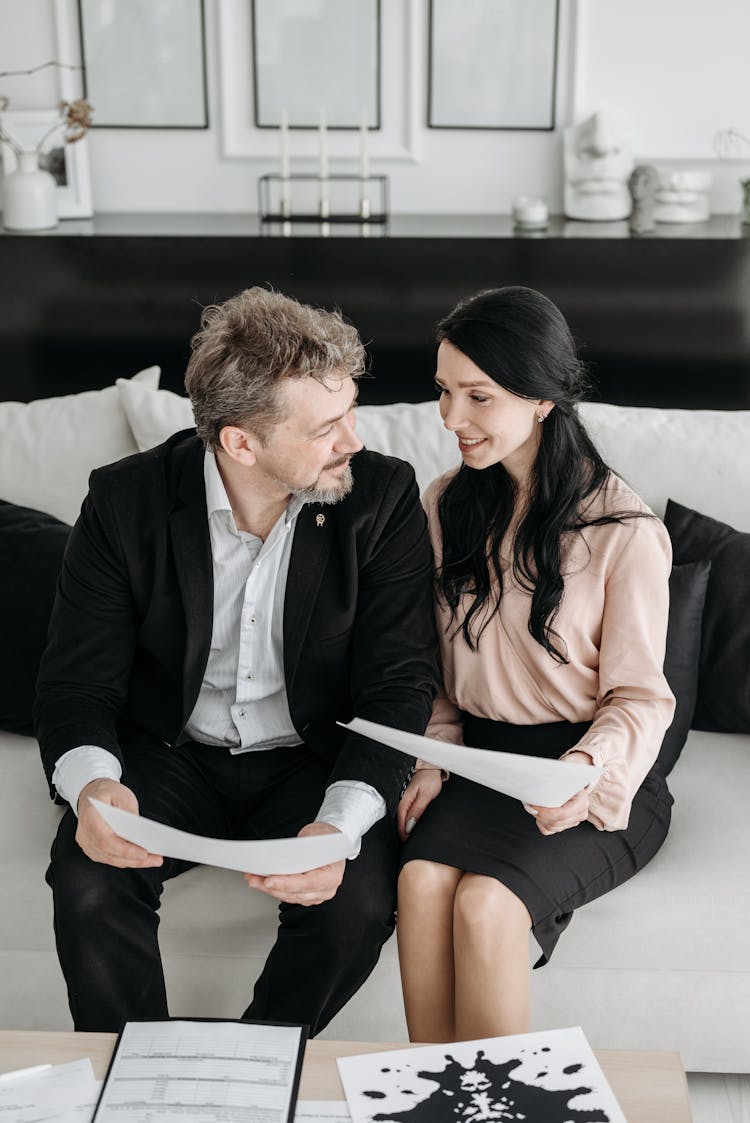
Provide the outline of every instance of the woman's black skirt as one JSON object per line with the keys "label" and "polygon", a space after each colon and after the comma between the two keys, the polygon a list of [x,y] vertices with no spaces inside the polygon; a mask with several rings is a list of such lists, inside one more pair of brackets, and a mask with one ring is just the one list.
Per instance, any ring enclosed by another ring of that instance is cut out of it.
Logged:
{"label": "woman's black skirt", "polygon": [[[535,821],[519,801],[453,774],[440,794],[427,808],[403,847],[402,864],[415,859],[429,860],[499,880],[525,904],[532,919],[532,931],[543,953],[535,966],[547,963],[562,931],[566,928],[575,909],[625,882],[647,864],[661,846],[669,829],[672,799],[664,779],[653,772],[648,775],[633,799],[628,827],[618,831],[599,831],[589,822],[546,837],[538,831]],[[564,722],[532,726],[515,726],[464,714],[464,741],[475,748],[557,758],[579,742],[589,725]]]}

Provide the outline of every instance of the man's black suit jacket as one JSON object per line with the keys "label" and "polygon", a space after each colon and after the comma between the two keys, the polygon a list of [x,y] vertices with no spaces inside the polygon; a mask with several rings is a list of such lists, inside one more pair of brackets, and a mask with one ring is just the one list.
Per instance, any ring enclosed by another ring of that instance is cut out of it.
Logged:
{"label": "man's black suit jacket", "polygon": [[[49,783],[57,760],[67,750],[86,743],[103,747],[122,760],[130,737],[153,744],[154,751],[167,752],[184,737],[183,730],[197,699],[209,653],[213,610],[213,574],[203,472],[203,446],[192,430],[177,434],[161,446],[93,472],[88,495],[67,547],[37,689],[34,720]],[[399,460],[363,450],[353,458],[354,488],[348,497],[333,506],[306,505],[297,516],[287,582],[284,615],[284,668],[292,722],[307,747],[332,763],[331,781],[356,778],[375,787],[393,812],[410,766],[409,757],[339,728],[335,722],[358,716],[421,734],[426,726],[437,685],[431,548],[412,468]]]}

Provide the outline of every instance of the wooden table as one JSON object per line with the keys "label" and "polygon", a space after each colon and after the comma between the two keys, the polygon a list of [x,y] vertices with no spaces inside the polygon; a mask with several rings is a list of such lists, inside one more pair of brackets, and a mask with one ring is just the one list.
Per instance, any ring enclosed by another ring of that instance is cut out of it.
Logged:
{"label": "wooden table", "polygon": [[[629,1123],[691,1123],[687,1085],[679,1054],[670,1052],[600,1051],[596,1055]],[[115,1035],[91,1033],[21,1031],[0,1031],[0,1072],[43,1063],[61,1063],[90,1056],[97,1077],[103,1078],[115,1041]],[[406,1047],[402,1045],[377,1042],[342,1042],[313,1040],[307,1044],[299,1097],[303,1099],[344,1099],[335,1061],[336,1057]]]}

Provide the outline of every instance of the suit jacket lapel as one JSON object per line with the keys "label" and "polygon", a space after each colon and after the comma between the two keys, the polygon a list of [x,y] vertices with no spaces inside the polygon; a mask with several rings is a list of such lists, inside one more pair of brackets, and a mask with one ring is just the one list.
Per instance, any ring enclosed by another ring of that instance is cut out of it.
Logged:
{"label": "suit jacket lapel", "polygon": [[184,609],[186,625],[186,644],[182,686],[183,690],[183,721],[189,716],[202,680],[210,648],[213,618],[213,571],[203,471],[203,446],[197,446],[188,456],[178,483],[176,500],[169,518],[169,525],[175,566]]}
{"label": "suit jacket lapel", "polygon": [[284,659],[287,690],[290,691],[298,665],[312,610],[316,600],[331,547],[334,530],[334,517],[329,508],[321,508],[315,504],[304,506],[297,516],[287,581],[284,612]]}

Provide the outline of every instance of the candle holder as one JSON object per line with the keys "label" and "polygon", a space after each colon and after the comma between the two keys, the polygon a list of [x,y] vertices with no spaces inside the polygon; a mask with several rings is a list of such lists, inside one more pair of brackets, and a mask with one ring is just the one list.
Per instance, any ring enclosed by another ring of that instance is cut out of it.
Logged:
{"label": "candle holder", "polygon": [[387,175],[332,174],[324,178],[314,174],[295,173],[285,177],[278,174],[266,174],[258,178],[258,213],[262,224],[281,223],[313,223],[386,225],[389,217],[389,184]]}

